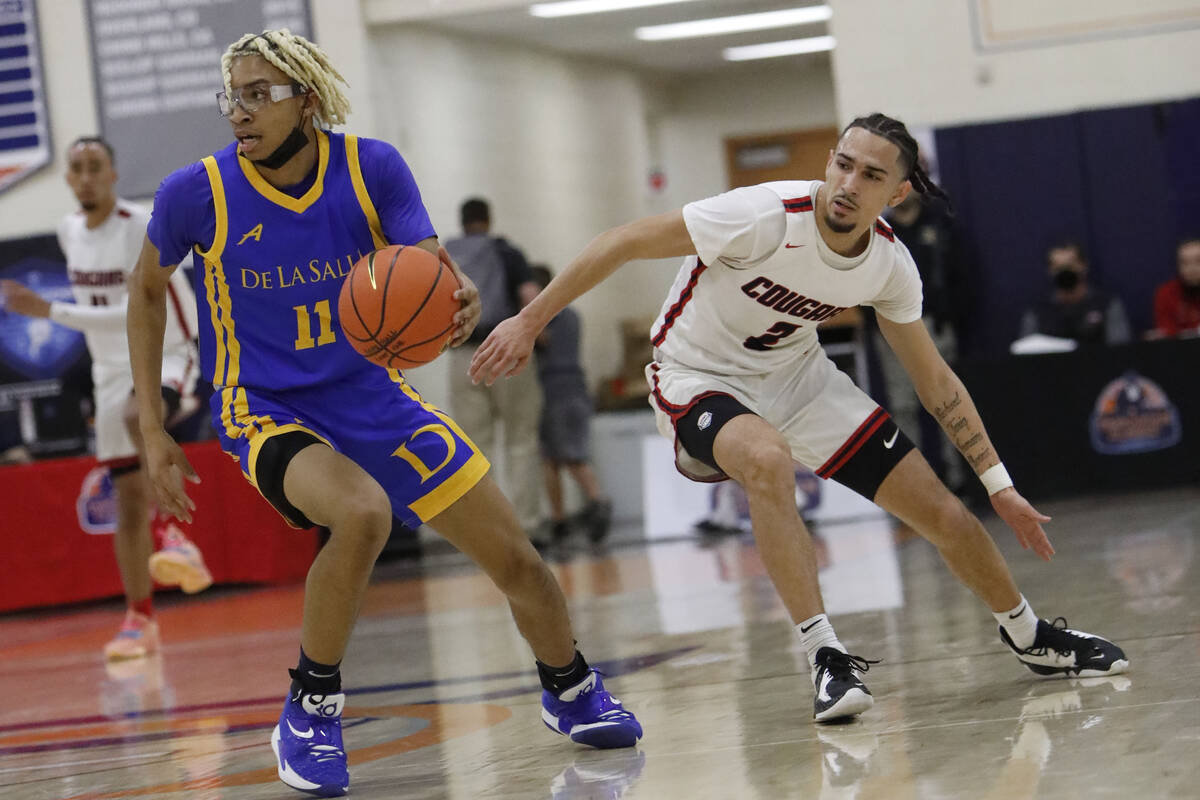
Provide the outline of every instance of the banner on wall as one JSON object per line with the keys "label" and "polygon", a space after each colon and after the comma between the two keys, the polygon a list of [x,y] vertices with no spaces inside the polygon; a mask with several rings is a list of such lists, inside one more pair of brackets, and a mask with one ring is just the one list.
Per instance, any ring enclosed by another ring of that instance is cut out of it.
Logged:
{"label": "banner on wall", "polygon": [[979,51],[992,51],[1051,47],[1077,42],[1102,40],[1173,32],[1200,27],[1200,9],[1194,0],[1141,0],[1135,5],[1123,0],[1058,0],[1050,4],[1042,0],[972,0],[970,7],[975,44]]}
{"label": "banner on wall", "polygon": [[51,152],[34,2],[30,0],[0,0],[0,193],[50,162]]}
{"label": "banner on wall", "polygon": [[311,21],[308,0],[140,0],[132,3],[119,0],[88,0],[87,6],[96,98],[102,133],[113,146],[121,172],[120,193],[127,197],[151,197],[165,175],[226,145],[231,138],[229,124],[218,115],[215,94],[222,89],[220,57],[228,45],[245,34],[283,27],[311,39]]}

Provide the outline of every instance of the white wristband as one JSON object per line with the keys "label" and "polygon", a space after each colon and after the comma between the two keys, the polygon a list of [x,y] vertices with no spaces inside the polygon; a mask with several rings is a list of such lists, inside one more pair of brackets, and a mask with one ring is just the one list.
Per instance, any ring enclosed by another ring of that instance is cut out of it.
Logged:
{"label": "white wristband", "polygon": [[986,470],[978,476],[990,497],[1002,490],[1014,486],[1013,482],[1003,463],[999,463]]}

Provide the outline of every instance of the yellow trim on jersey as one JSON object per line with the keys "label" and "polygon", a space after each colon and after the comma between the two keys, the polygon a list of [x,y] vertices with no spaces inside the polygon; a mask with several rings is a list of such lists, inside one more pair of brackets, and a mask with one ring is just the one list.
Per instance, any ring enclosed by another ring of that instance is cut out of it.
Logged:
{"label": "yellow trim on jersey", "polygon": [[388,369],[389,374],[403,393],[426,410],[434,414],[471,448],[473,455],[450,478],[423,497],[410,504],[409,508],[424,522],[431,519],[454,503],[481,480],[491,466],[486,457],[453,419],[440,409],[424,400],[418,392],[406,382],[398,370]]}
{"label": "yellow trim on jersey", "polygon": [[355,194],[366,218],[370,229],[375,249],[386,247],[388,243],[383,234],[380,218],[366,188],[364,179],[361,172],[358,147],[358,137],[348,134],[344,138],[348,165],[351,179]]}
{"label": "yellow trim on jersey", "polygon": [[258,489],[256,474],[257,459],[263,446],[272,437],[290,432],[306,432],[328,446],[332,449],[336,449],[327,439],[309,428],[299,424],[292,423],[277,425],[267,417],[254,417],[253,420],[260,420],[267,424],[263,424],[263,432],[253,432],[253,428],[249,428],[252,432],[248,434],[249,444],[247,475],[249,482]]}
{"label": "yellow trim on jersey", "polygon": [[423,523],[435,517],[459,499],[480,481],[491,466],[485,456],[472,445],[474,452],[470,459],[448,479],[429,493],[409,505],[410,510],[420,518]]}
{"label": "yellow trim on jersey", "polygon": [[[202,161],[208,177],[214,202],[215,230],[213,241],[208,250],[195,249],[204,261],[204,282],[216,346],[213,385],[221,388],[222,400],[221,420],[228,438],[236,438],[242,433],[233,421],[236,393],[231,384],[236,383],[239,367],[240,348],[235,336],[228,286],[225,280],[221,258],[227,242],[228,226],[228,214],[223,182],[214,156],[207,156]],[[242,402],[246,402],[243,391]]]}
{"label": "yellow trim on jersey", "polygon": [[426,410],[436,415],[474,450],[478,453],[479,449],[455,421],[441,409],[424,400],[417,390],[407,383],[398,371],[389,369],[389,374],[395,372],[399,379],[394,376],[393,379],[401,390],[411,399],[418,403]]}
{"label": "yellow trim on jersey", "polygon": [[238,155],[236,159],[241,171],[255,190],[269,201],[297,213],[302,213],[321,197],[323,190],[323,181],[328,163],[329,146],[327,134],[317,128],[316,135],[318,150],[318,172],[313,185],[299,198],[292,197],[282,192],[266,181],[247,158]]}
{"label": "yellow trim on jersey", "polygon": [[215,214],[215,234],[211,247],[206,251],[197,248],[197,253],[206,260],[219,261],[226,245],[228,225],[226,200],[222,181],[217,163],[214,156],[208,156],[202,159],[209,181],[213,197]]}

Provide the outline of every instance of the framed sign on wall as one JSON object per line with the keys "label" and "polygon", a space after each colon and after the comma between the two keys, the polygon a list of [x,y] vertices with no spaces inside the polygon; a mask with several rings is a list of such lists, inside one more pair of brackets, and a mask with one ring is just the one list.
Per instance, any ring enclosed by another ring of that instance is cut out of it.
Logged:
{"label": "framed sign on wall", "polygon": [[219,60],[228,45],[245,34],[282,27],[311,39],[311,21],[308,0],[88,0],[87,7],[97,105],[102,133],[114,148],[121,175],[120,192],[125,197],[151,197],[164,177],[172,171],[215,151],[231,141],[229,124],[218,115],[215,94],[223,88]]}
{"label": "framed sign on wall", "polygon": [[34,0],[0,0],[0,192],[4,190],[51,162],[51,151],[35,5]]}

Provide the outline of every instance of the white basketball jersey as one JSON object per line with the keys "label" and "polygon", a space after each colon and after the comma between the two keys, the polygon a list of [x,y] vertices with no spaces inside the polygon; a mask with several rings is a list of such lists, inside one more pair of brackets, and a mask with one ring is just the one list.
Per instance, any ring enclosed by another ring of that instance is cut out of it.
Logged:
{"label": "white basketball jersey", "polygon": [[686,258],[650,334],[658,357],[663,356],[690,367],[730,375],[766,374],[785,368],[792,370],[828,362],[818,343],[817,324],[852,306],[869,305],[893,322],[908,323],[921,317],[921,281],[911,255],[882,219],[874,225],[866,252],[853,260],[834,254],[820,237],[813,211],[820,181],[784,181],[739,189],[683,207],[683,216],[699,255]]}
{"label": "white basketball jersey", "polygon": [[[96,228],[88,230],[83,212],[76,212],[63,218],[58,228],[58,240],[67,260],[68,275],[77,306],[97,309],[95,315],[73,314],[70,325],[83,331],[95,370],[103,371],[114,370],[131,372],[124,314],[128,298],[126,280],[139,258],[150,217],[149,210],[139,205],[118,199],[112,213]],[[171,277],[168,289],[166,326],[163,345],[163,357],[194,355],[193,337],[197,334],[196,302],[185,273],[178,269]]]}

